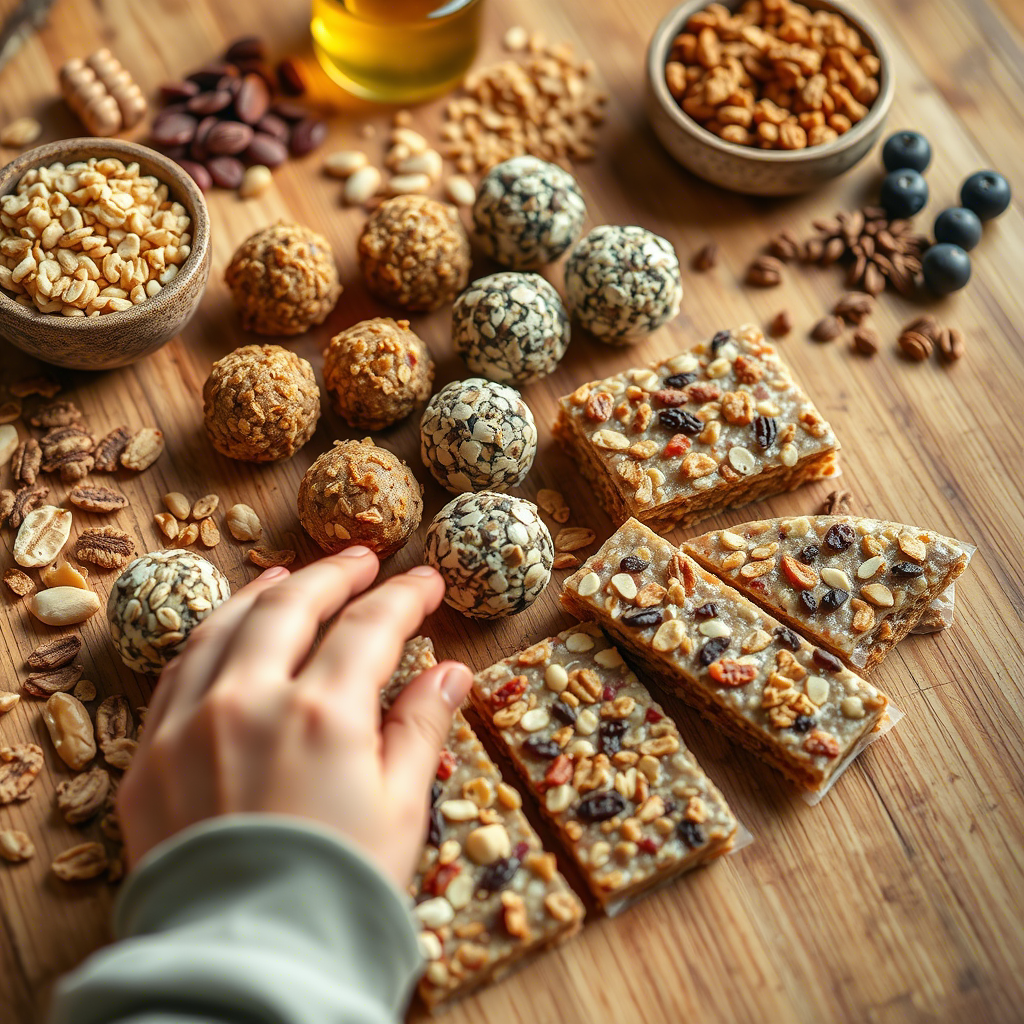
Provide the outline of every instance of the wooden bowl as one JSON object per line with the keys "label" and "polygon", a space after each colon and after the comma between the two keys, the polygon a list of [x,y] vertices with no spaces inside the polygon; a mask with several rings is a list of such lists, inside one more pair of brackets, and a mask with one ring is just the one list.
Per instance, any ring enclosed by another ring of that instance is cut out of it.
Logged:
{"label": "wooden bowl", "polygon": [[[654,131],[669,153],[692,173],[727,190],[753,195],[776,196],[802,193],[819,187],[852,167],[863,158],[880,135],[892,102],[894,91],[892,63],[876,31],[845,4],[826,0],[800,0],[811,9],[838,13],[852,25],[880,60],[879,93],[864,119],[833,141],[799,150],[764,150],[723,140],[686,114],[668,89],[664,72],[674,38],[680,33],[691,16],[708,6],[708,0],[687,0],[673,9],[657,27],[647,53],[647,112]],[[738,8],[739,0],[724,0],[727,7]]]}
{"label": "wooden bowl", "polygon": [[0,335],[13,345],[46,362],[67,368],[95,370],[124,366],[154,352],[182,330],[194,314],[206,286],[211,264],[210,227],[208,213],[202,193],[185,171],[167,157],[137,143],[114,139],[83,137],[55,142],[29,150],[0,171],[0,196],[13,193],[22,175],[31,168],[111,156],[126,163],[137,162],[143,174],[154,176],[167,185],[172,198],[182,204],[191,219],[191,251],[174,279],[152,298],[132,308],[91,317],[69,317],[39,311],[16,302],[10,294],[0,289]]}

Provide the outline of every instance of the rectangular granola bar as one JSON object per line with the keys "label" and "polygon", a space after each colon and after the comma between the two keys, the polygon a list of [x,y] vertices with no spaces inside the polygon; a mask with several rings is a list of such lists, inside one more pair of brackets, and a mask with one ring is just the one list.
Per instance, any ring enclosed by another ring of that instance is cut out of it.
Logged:
{"label": "rectangular granola bar", "polygon": [[803,788],[818,793],[857,755],[867,737],[882,723],[888,701],[884,694],[848,669],[832,653],[811,645],[638,521],[630,519],[576,573],[564,582],[561,603],[577,617],[596,621],[662,684],[699,709],[709,720]]}
{"label": "rectangular granola bar", "polygon": [[478,673],[470,698],[490,732],[503,747],[579,867],[593,893],[607,913],[614,913],[656,886],[730,851],[737,833],[737,822],[722,796],[681,741],[675,725],[628,666],[607,636],[594,624],[584,623],[536,644]]}
{"label": "rectangular granola bar", "polygon": [[839,441],[760,330],[748,324],[733,332],[723,331],[687,351],[659,363],[586,384],[562,399],[554,430],[617,524],[632,516],[660,531],[700,521],[721,511],[793,489],[809,481],[837,474]]}
{"label": "rectangular granola bar", "polygon": [[[457,711],[432,789],[428,839],[409,891],[415,903],[413,913],[420,927],[420,946],[427,965],[417,991],[431,1011],[507,974],[550,946],[568,939],[579,930],[585,909],[557,870],[554,855],[547,852],[522,812],[519,793],[505,782],[461,713]],[[407,643],[401,664],[382,694],[387,707],[410,680],[436,662],[431,641],[420,636]]]}

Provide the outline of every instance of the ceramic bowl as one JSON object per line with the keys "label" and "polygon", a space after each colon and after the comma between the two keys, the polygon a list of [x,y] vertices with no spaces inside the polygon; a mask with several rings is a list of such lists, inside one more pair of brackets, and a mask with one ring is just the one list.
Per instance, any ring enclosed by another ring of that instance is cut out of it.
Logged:
{"label": "ceramic bowl", "polygon": [[[834,141],[797,151],[765,150],[726,141],[700,125],[682,110],[666,85],[665,68],[674,38],[680,33],[691,16],[707,6],[707,0],[687,0],[674,8],[662,21],[653,35],[647,54],[647,111],[654,131],[669,153],[692,173],[727,190],[754,195],[779,196],[810,191],[851,168],[869,151],[881,132],[892,102],[894,90],[892,64],[876,31],[845,4],[823,0],[801,0],[809,9],[832,11],[845,17],[880,60],[879,93],[865,118]],[[739,0],[726,0],[726,7],[738,8]]]}
{"label": "ceramic bowl", "polygon": [[78,138],[49,143],[26,152],[0,171],[0,196],[14,192],[22,175],[31,168],[111,156],[126,163],[138,162],[142,174],[153,175],[168,186],[170,196],[185,208],[191,220],[191,251],[174,279],[156,295],[130,309],[89,317],[69,317],[39,311],[17,303],[10,294],[0,289],[0,337],[39,359],[58,366],[76,369],[99,370],[125,365],[156,351],[185,327],[197,308],[209,277],[211,258],[209,217],[203,195],[188,174],[170,159],[140,144],[109,138]]}

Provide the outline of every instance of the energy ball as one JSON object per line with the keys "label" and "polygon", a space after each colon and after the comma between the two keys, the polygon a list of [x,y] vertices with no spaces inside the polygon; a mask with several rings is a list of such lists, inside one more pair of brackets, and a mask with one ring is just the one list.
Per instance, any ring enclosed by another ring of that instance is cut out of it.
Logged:
{"label": "energy ball", "polygon": [[430,395],[435,366],[424,343],[410,328],[410,321],[376,318],[360,322],[333,337],[324,353],[324,379],[333,407],[350,426],[364,430],[383,430],[409,415],[415,406]]}
{"label": "energy ball", "polygon": [[169,661],[179,653],[191,631],[216,608],[231,596],[230,584],[220,570],[203,557],[185,550],[163,550],[146,554],[132,561],[114,583],[107,602],[107,617],[114,642],[125,665],[136,672],[158,674]]}
{"label": "energy ball", "polygon": [[278,345],[248,345],[236,349],[214,363],[203,389],[205,427],[213,446],[222,454],[238,460],[254,462],[278,461],[293,456],[313,435],[320,413],[320,395],[313,371],[308,361]]}
{"label": "energy ball", "polygon": [[566,298],[570,313],[577,322],[599,340],[612,345],[627,345],[635,343],[677,315],[683,297],[678,260],[672,245],[665,239],[637,226],[616,226],[604,225],[594,229],[579,242],[568,259],[565,275]]}
{"label": "energy ball", "polygon": [[557,260],[580,235],[586,212],[584,201],[574,177],[559,166],[528,155],[512,158],[494,167],[481,181],[473,212],[474,228],[482,249],[500,264],[516,270],[537,269]]}
{"label": "energy ball", "polygon": [[548,584],[553,558],[553,543],[534,503],[516,497],[490,492],[462,495],[449,502],[431,522],[425,538],[424,561],[438,570],[447,584],[445,602],[470,618],[491,619],[517,614],[534,602]]}
{"label": "energy ball", "polygon": [[335,441],[334,446],[315,460],[300,482],[297,502],[299,518],[304,529],[323,550],[332,553],[357,544],[364,545],[374,551],[383,559],[399,550],[419,526],[422,515],[422,488],[405,462],[388,450],[377,446],[368,437],[362,440]]}
{"label": "energy ball", "polygon": [[432,311],[448,303],[467,285],[471,259],[469,242],[456,208],[427,197],[409,194],[384,201],[367,221],[358,243],[358,259],[368,290],[384,301],[409,310]]}
{"label": "energy ball", "polygon": [[502,272],[475,281],[456,301],[453,308],[453,345],[472,372],[495,381],[521,386],[551,373],[564,355],[570,340],[569,320],[558,293],[545,279],[536,274]]}
{"label": "energy ball", "polygon": [[528,474],[536,455],[537,431],[532,413],[517,391],[505,385],[477,378],[451,382],[432,397],[421,419],[421,456],[425,465],[440,484],[452,493],[489,490],[504,491],[519,484]]}
{"label": "energy ball", "polygon": [[324,237],[298,224],[281,222],[254,233],[239,246],[226,270],[225,277],[240,315],[243,328],[264,335],[297,335],[323,322],[334,307],[342,291],[330,244]]}

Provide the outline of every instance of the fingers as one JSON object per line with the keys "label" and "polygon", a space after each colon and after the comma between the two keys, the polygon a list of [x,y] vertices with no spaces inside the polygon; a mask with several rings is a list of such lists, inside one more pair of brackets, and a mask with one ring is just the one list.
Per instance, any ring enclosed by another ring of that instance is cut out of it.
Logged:
{"label": "fingers", "polygon": [[467,696],[472,684],[472,674],[466,666],[457,662],[443,662],[420,675],[403,691],[385,718],[383,725],[384,769],[390,783],[400,792],[423,791],[436,773],[439,755],[451,727],[453,713]]}

